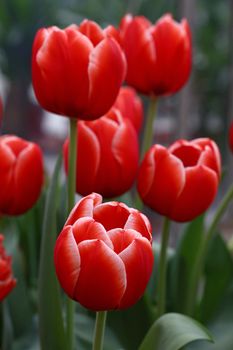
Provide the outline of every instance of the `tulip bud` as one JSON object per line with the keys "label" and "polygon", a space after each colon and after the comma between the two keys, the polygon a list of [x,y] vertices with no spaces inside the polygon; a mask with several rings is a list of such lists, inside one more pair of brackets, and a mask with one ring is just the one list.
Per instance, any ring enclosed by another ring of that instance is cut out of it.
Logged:
{"label": "tulip bud", "polygon": [[[76,167],[77,171],[76,182],[76,191],[82,195],[86,195],[95,191],[107,198],[118,196],[129,190],[135,181],[138,168],[139,156],[139,144],[136,132],[130,121],[127,119],[123,118],[119,110],[112,108],[108,114],[95,121],[79,121],[77,131],[78,135],[77,150],[77,158]],[[66,173],[68,173],[68,157],[69,139],[67,139],[64,145],[64,156]]]}
{"label": "tulip bud", "polygon": [[103,203],[100,195],[94,193],[81,199],[71,212],[56,242],[54,258],[57,276],[62,287],[69,297],[77,301],[85,307],[96,311],[127,308],[136,303],[143,294],[152,272],[153,262],[153,256],[151,244],[151,226],[147,218],[137,210],[127,207],[124,203],[112,202]]}
{"label": "tulip bud", "polygon": [[0,213],[7,215],[19,215],[29,210],[35,203],[40,195],[43,183],[43,168],[42,153],[38,145],[34,144],[16,136],[10,135],[5,135],[0,137],[0,156],[1,160],[0,165],[0,179],[1,183],[0,202]]}
{"label": "tulip bud", "polygon": [[181,23],[175,22],[170,14],[167,14],[162,17],[153,25],[145,17],[141,16],[132,17],[131,15],[126,15],[122,20],[120,26],[120,33],[122,41],[122,45],[126,56],[128,69],[126,79],[127,83],[142,93],[156,96],[169,95],[174,93],[181,89],[188,79],[190,74],[191,66],[191,38],[190,29],[187,20],[183,19]]}
{"label": "tulip bud", "polygon": [[95,22],[85,20],[78,26],[72,25],[62,30],[57,27],[42,28],[37,33],[33,44],[32,65],[32,78],[34,90],[37,98],[42,107],[51,112],[65,116],[87,120],[92,120],[100,117],[106,113],[112,106],[117,96],[120,87],[125,77],[126,67],[125,57],[119,45],[116,40],[112,30],[103,31]]}

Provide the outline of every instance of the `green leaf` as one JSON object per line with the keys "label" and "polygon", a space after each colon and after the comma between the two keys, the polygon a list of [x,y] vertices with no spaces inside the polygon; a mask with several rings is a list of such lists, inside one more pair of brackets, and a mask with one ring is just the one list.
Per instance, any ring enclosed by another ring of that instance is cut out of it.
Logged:
{"label": "green leaf", "polygon": [[140,347],[139,346],[139,350],[179,350],[184,346],[194,341],[199,340],[213,341],[207,329],[202,325],[193,319],[183,315],[174,313],[169,313],[164,315],[157,320],[155,322],[149,330]]}
{"label": "green leaf", "polygon": [[186,301],[187,292],[190,287],[190,282],[191,272],[196,260],[198,250],[202,241],[204,233],[204,216],[199,216],[199,217],[186,226],[185,230],[180,240],[177,248],[176,253],[172,259],[170,259],[168,271],[169,276],[168,285],[168,296],[171,306],[171,310],[177,312],[181,312],[181,313],[185,311]]}
{"label": "green leaf", "polygon": [[61,154],[57,162],[51,182],[49,186],[46,201],[44,216],[41,249],[40,262],[39,285],[39,322],[41,346],[41,350],[62,350],[66,349],[66,343],[64,326],[63,321],[61,304],[59,287],[55,273],[54,263],[53,259],[54,253],[54,247],[56,239],[56,213],[57,205],[58,181],[61,164]]}
{"label": "green leaf", "polygon": [[199,312],[201,322],[205,322],[213,316],[217,309],[228,288],[233,280],[233,260],[231,255],[229,251],[223,238],[219,234],[214,237],[209,247],[205,265],[205,284],[204,291]]}

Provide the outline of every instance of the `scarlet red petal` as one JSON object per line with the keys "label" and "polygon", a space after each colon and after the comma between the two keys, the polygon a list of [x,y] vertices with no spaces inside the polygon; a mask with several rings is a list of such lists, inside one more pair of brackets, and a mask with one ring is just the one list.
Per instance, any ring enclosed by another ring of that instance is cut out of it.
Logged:
{"label": "scarlet red petal", "polygon": [[93,217],[96,221],[100,222],[105,228],[107,231],[117,227],[120,228],[124,228],[126,222],[130,214],[130,210],[129,209],[125,204],[117,202],[108,202],[97,206],[94,210]]}
{"label": "scarlet red petal", "polygon": [[133,240],[137,238],[141,238],[142,236],[139,232],[131,229],[124,229],[116,228],[107,232],[108,235],[112,242],[114,247],[114,251],[118,254],[128,247],[132,242]]}
{"label": "scarlet red petal", "polygon": [[56,272],[57,276],[62,287],[67,294],[72,298],[74,298],[74,292],[77,281],[80,271],[81,266],[79,250],[73,235],[71,226],[66,226],[60,234],[56,242],[54,254],[54,260]]}
{"label": "scarlet red petal", "polygon": [[93,50],[90,57],[90,62],[88,71],[90,84],[89,97],[89,110],[87,114],[87,118],[94,119],[104,115],[110,108],[113,105],[125,76],[126,70],[126,64],[124,55],[118,43],[114,39],[106,38],[99,43]]}
{"label": "scarlet red petal", "polygon": [[127,20],[123,22],[122,28],[122,39],[123,45],[127,60],[128,66],[126,79],[128,84],[131,85],[141,92],[144,93],[152,93],[152,79],[151,79],[155,64],[156,60],[156,50],[152,38],[150,34],[150,22],[143,17],[136,17],[129,21]]}
{"label": "scarlet red petal", "polygon": [[214,199],[217,191],[218,183],[218,179],[217,175],[213,170],[201,165],[200,166],[192,167],[186,169],[186,176],[185,185],[182,191],[177,199],[173,204],[172,210],[170,214],[170,218],[174,220],[179,222],[183,222],[192,220],[196,217],[204,212],[210,205]]}
{"label": "scarlet red petal", "polygon": [[73,234],[77,244],[85,240],[90,240],[97,239],[101,240],[112,249],[113,249],[113,245],[106,231],[102,225],[94,220],[93,218],[88,217],[85,217],[78,219],[75,223],[72,228]]}
{"label": "scarlet red petal", "polygon": [[11,199],[7,206],[4,208],[3,213],[10,215],[18,215],[25,212],[33,206],[39,197],[43,183],[44,173],[43,175],[43,170],[42,153],[40,149],[36,144],[28,143],[27,147],[24,148],[17,157],[14,169],[13,176],[11,184],[11,190],[14,194]]}
{"label": "scarlet red petal", "polygon": [[130,214],[124,227],[126,229],[133,229],[139,232],[140,232],[141,235],[146,238],[151,242],[152,240],[152,228],[150,223],[146,216],[136,210],[132,210]]}
{"label": "scarlet red petal", "polygon": [[158,145],[154,145],[146,155],[140,168],[138,180],[138,191],[144,203],[156,211],[163,215],[169,216],[171,210],[176,199],[184,187],[185,181],[185,175],[184,168],[181,161],[167,151],[167,149]]}
{"label": "scarlet red petal", "polygon": [[79,27],[79,31],[83,34],[88,37],[95,47],[101,40],[105,39],[104,38],[104,35],[102,30],[100,26],[95,22],[90,20],[84,19],[86,20],[83,20]]}
{"label": "scarlet red petal", "polygon": [[68,218],[64,226],[69,225],[73,225],[79,218],[84,217],[93,217],[93,213],[94,207],[101,203],[102,201],[102,196],[96,193],[93,193],[83,198],[75,205]]}
{"label": "scarlet red petal", "polygon": [[103,242],[99,240],[94,241],[83,241],[78,245],[81,259],[81,269],[76,288],[74,298],[82,304],[83,306],[95,311],[116,309],[125,291],[126,285],[126,276],[124,264],[117,254],[116,254]]}
{"label": "scarlet red petal", "polygon": [[188,79],[191,67],[191,49],[190,36],[187,35],[186,31],[183,27],[183,25],[178,23],[173,20],[171,15],[167,14],[160,18],[160,20],[156,23],[151,32],[156,50],[156,66],[152,73],[154,82],[154,91],[155,95],[171,94],[177,91]]}
{"label": "scarlet red petal", "polygon": [[153,255],[151,246],[149,242],[146,238],[137,238],[123,251],[119,255],[125,265],[126,272],[127,278],[127,287],[119,307],[121,309],[127,308],[135,304],[143,294],[148,283],[152,272],[153,264]]}

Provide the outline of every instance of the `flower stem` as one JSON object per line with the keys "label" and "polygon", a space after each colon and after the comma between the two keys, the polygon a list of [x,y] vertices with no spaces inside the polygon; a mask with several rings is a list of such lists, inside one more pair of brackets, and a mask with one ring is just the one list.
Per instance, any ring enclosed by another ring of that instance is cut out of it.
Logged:
{"label": "flower stem", "polygon": [[233,183],[222,200],[215,214],[211,224],[206,234],[203,238],[202,243],[199,249],[195,264],[193,268],[189,286],[187,296],[185,307],[185,313],[190,316],[193,316],[196,303],[196,297],[198,289],[198,285],[203,271],[203,267],[204,261],[206,256],[210,241],[211,241],[216,231],[216,228],[218,224],[228,205],[233,198]]}
{"label": "flower stem", "polygon": [[[69,155],[69,160],[68,179],[67,204],[68,214],[71,211],[75,203],[75,199],[76,177],[76,168],[77,146],[77,119],[70,119],[70,132]],[[66,315],[67,327],[68,349],[73,350],[74,346],[74,323],[75,303],[71,299],[67,298],[66,303]]]}
{"label": "flower stem", "polygon": [[[143,135],[143,139],[142,141],[140,158],[142,162],[142,160],[147,150],[151,147],[153,140],[153,124],[156,117],[157,105],[157,100],[153,95],[150,99],[146,119],[146,123]],[[137,191],[135,197],[134,203],[135,201],[135,206],[138,210],[142,210],[143,208],[143,203]]]}
{"label": "flower stem", "polygon": [[165,313],[166,290],[166,281],[167,261],[167,250],[169,238],[170,226],[170,220],[166,217],[165,216],[164,221],[162,233],[162,238],[160,254],[159,261],[159,270],[158,291],[158,317],[159,317]]}
{"label": "flower stem", "polygon": [[146,123],[144,132],[143,137],[142,145],[141,150],[141,160],[142,160],[147,150],[151,147],[153,140],[153,124],[156,117],[157,104],[157,100],[155,97],[151,97],[150,100],[147,114],[146,119]]}
{"label": "flower stem", "polygon": [[103,348],[103,344],[105,327],[107,314],[107,311],[96,312],[96,320],[94,333],[93,344],[92,350],[102,350]]}

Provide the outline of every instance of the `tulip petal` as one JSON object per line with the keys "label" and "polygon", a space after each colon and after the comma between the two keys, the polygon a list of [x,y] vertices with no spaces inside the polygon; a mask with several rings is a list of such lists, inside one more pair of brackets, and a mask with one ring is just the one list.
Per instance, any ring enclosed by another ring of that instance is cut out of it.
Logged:
{"label": "tulip petal", "polygon": [[16,159],[11,190],[14,194],[10,203],[9,202],[9,207],[5,206],[6,213],[9,215],[18,215],[26,211],[32,207],[39,197],[43,183],[43,172],[42,153],[40,149],[36,144],[28,143],[27,147],[23,149]]}
{"label": "tulip petal", "polygon": [[95,311],[115,309],[118,308],[119,303],[125,291],[126,285],[126,278],[125,267],[120,257],[116,254],[103,242],[99,240],[93,241],[84,241],[80,243],[78,247],[79,249],[81,260],[81,269],[73,298],[80,302],[83,306]]}
{"label": "tulip petal", "polygon": [[137,238],[141,238],[143,236],[138,232],[137,231],[130,229],[126,229],[128,230],[116,228],[115,229],[109,230],[107,233],[113,244],[115,253],[119,254],[121,252],[127,248],[132,242],[133,240]]}
{"label": "tulip petal", "polygon": [[176,221],[181,222],[189,221],[193,219],[205,211],[209,207],[213,200],[216,194],[218,185],[218,179],[217,175],[213,170],[208,168],[205,166],[199,165],[201,166],[191,167],[186,169],[186,178],[185,185],[182,192],[174,203],[173,207],[170,214],[170,218]]}
{"label": "tulip petal", "polygon": [[137,238],[124,250],[119,254],[119,256],[125,264],[126,273],[127,277],[127,287],[124,295],[121,300],[119,308],[122,309],[127,308],[131,306],[138,301],[144,292],[151,275],[153,266],[153,255],[151,245],[146,238]]}
{"label": "tulip petal", "polygon": [[124,55],[118,43],[114,39],[106,38],[99,43],[92,51],[90,57],[90,62],[88,70],[90,83],[89,100],[89,116],[94,116],[97,118],[105,114],[113,104],[116,98],[125,75],[126,69],[126,64]]}
{"label": "tulip petal", "polygon": [[72,229],[75,240],[77,244],[85,240],[90,240],[97,239],[101,240],[108,246],[112,249],[113,249],[113,245],[106,231],[102,225],[94,220],[93,218],[88,217],[84,217],[79,219],[78,219],[73,226]]}
{"label": "tulip petal", "polygon": [[144,203],[161,214],[168,216],[172,208],[174,202],[183,189],[185,182],[185,172],[181,161],[167,151],[167,149],[158,145],[154,145],[145,157],[141,166],[138,179],[138,191]]}
{"label": "tulip petal", "polygon": [[126,222],[130,213],[129,209],[124,203],[114,202],[109,202],[96,206],[93,213],[93,218],[104,226],[107,231],[117,227],[120,228],[124,228]]}
{"label": "tulip petal", "polygon": [[[77,169],[76,186],[76,191],[82,195],[87,195],[92,192],[97,190],[95,186],[96,179],[98,171],[100,165],[101,155],[100,144],[98,139],[92,129],[86,122],[82,121],[78,121],[78,135],[77,156],[77,160],[76,165]],[[68,153],[67,156],[68,159]]]}
{"label": "tulip petal", "polygon": [[60,234],[57,239],[54,253],[54,260],[56,271],[57,276],[62,287],[69,296],[73,299],[74,292],[79,274],[81,266],[79,250],[72,232],[72,226],[66,226]]}
{"label": "tulip petal", "polygon": [[68,218],[64,226],[68,225],[72,225],[76,222],[75,221],[82,217],[93,217],[93,208],[102,202],[102,196],[96,193],[93,193],[83,198],[75,205]]}
{"label": "tulip petal", "polygon": [[152,240],[152,228],[150,223],[147,217],[141,213],[137,210],[132,209],[131,214],[130,214],[124,227],[124,229],[132,229],[137,231],[140,232],[141,235],[146,238],[151,242]]}
{"label": "tulip petal", "polygon": [[150,22],[146,21],[143,17],[136,17],[130,21],[126,21],[122,28],[123,45],[127,60],[128,64],[127,75],[126,79],[129,85],[133,86],[142,93],[146,93],[152,90],[152,82],[151,78],[154,68],[156,60],[156,51],[150,32],[149,28]]}
{"label": "tulip petal", "polygon": [[86,20],[83,20],[79,27],[79,31],[87,37],[88,37],[94,46],[96,46],[100,41],[104,39],[104,35],[102,30],[100,26],[95,22],[90,20],[84,19]]}

